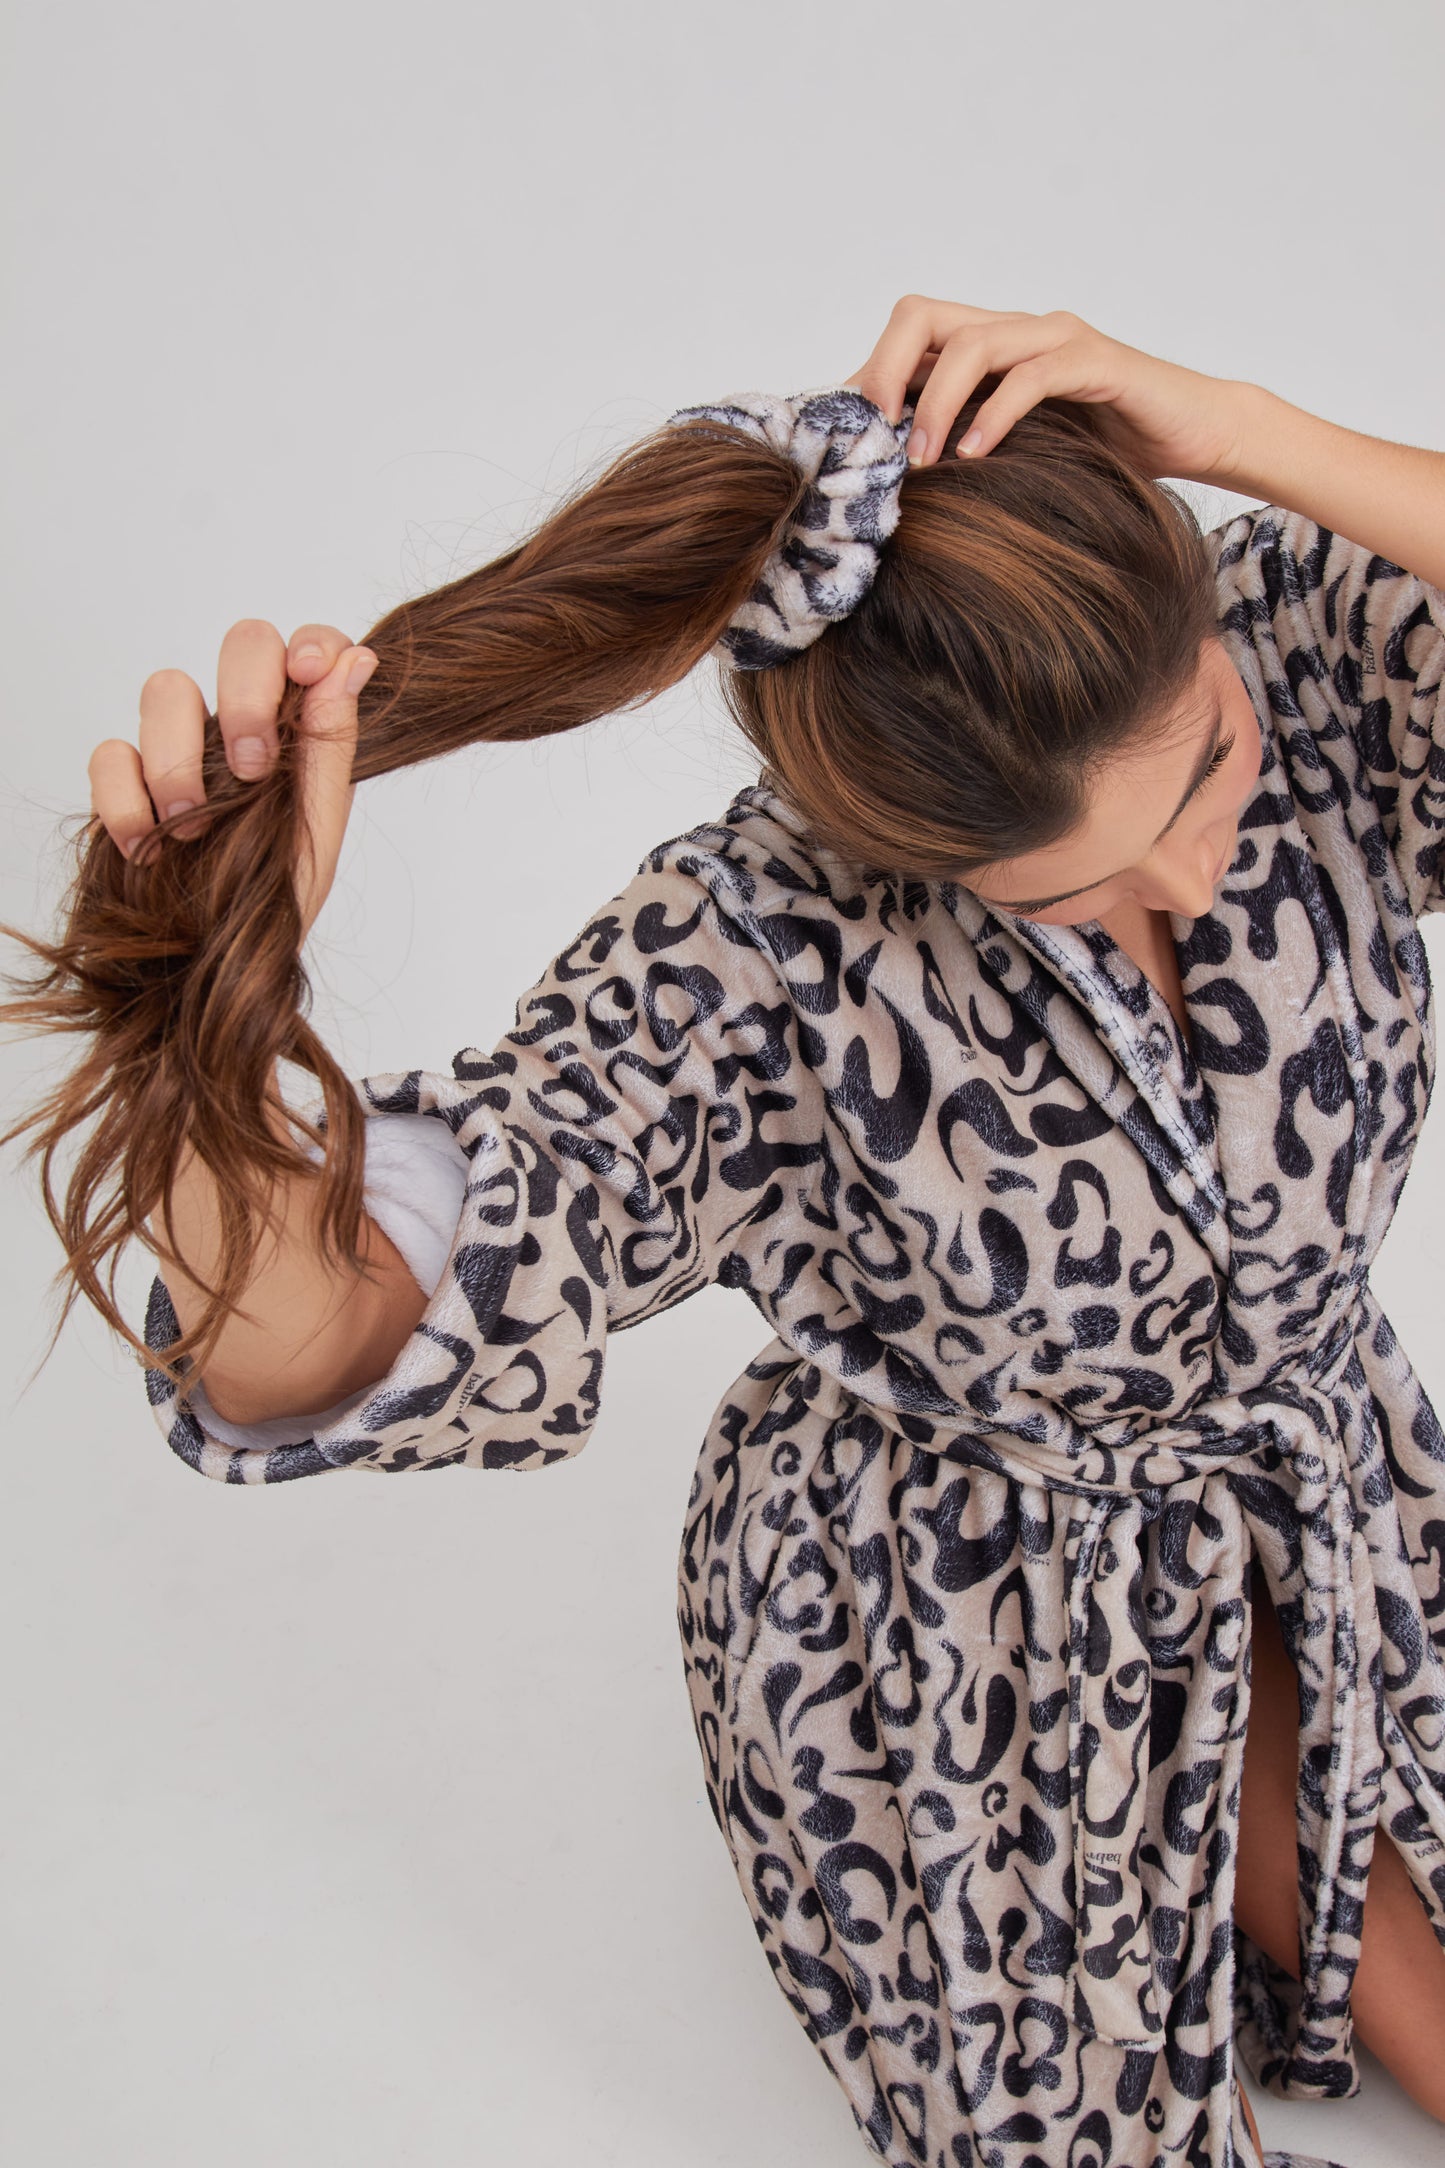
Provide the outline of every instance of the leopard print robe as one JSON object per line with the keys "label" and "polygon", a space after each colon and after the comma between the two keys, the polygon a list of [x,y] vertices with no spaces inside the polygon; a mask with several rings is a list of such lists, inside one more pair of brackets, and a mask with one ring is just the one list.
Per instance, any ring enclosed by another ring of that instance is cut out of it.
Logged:
{"label": "leopard print robe", "polygon": [[[1257,2163],[1240,2109],[1234,2050],[1269,2092],[1296,2100],[1357,2092],[1350,2000],[1375,1828],[1384,1823],[1445,1942],[1445,1436],[1368,1280],[1409,1168],[1434,1077],[1434,1013],[1419,918],[1443,903],[1445,597],[1398,567],[1286,510],[1266,506],[1215,530],[1220,635],[1254,702],[1263,765],[1212,909],[1172,923],[1194,1043],[1100,923],[1048,927],[985,905],[963,886],[862,877],[815,846],[765,775],[720,818],[658,848],[525,997],[497,1049],[357,1086],[373,1122],[421,1125],[456,1162],[458,1213],[428,1311],[385,1378],[321,1422],[237,1434],[151,1376],[158,1420],[189,1466],[229,1483],[284,1481],[338,1469],[543,1468],[581,1448],[597,1413],[606,1337],[717,1281],[744,1291],[774,1337],[723,1397],[702,1446],[680,1550],[680,1632],[710,1799],[778,1986],[845,2093],[869,2148],[894,2168]],[[1263,1571],[1299,1681],[1299,1982],[1233,1926],[1232,1899],[1250,1675],[1250,1572]],[[157,1281],[147,1336],[160,1349],[178,1329]]]}

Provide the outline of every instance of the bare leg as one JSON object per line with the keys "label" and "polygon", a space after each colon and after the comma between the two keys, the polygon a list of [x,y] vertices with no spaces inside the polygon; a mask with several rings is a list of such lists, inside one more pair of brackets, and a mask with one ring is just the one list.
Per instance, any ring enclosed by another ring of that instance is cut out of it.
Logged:
{"label": "bare leg", "polygon": [[[1245,1932],[1296,1980],[1299,1976],[1295,1802],[1299,1704],[1296,1678],[1263,1577],[1257,1569],[1254,1577],[1252,1699],[1246,1739],[1234,1913]],[[1445,2123],[1445,1955],[1399,1853],[1382,1826],[1377,1832],[1365,1904],[1360,1956],[1352,1999],[1356,2033],[1417,2104]]]}

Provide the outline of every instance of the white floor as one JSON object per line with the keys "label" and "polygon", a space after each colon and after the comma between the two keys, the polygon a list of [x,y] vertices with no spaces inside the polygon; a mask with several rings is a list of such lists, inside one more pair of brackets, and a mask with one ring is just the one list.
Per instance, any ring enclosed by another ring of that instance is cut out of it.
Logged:
{"label": "white floor", "polygon": [[[5,1453],[7,1773],[0,2153],[27,2168],[403,2168],[603,2168],[834,2168],[867,2157],[838,2093],[773,1986],[702,1795],[672,1622],[673,1562],[694,1452],[715,1398],[762,1337],[747,1303],[714,1291],[613,1344],[604,1424],[576,1464],[527,1477],[322,1478],[259,1493],[205,1483],[170,1458],[126,1374],[92,1337],[58,1360],[12,1408]],[[1264,2139],[1361,2168],[1442,2168],[1445,2138],[1369,2061],[1360,2097],[1322,2108],[1255,2100]],[[658,1363],[678,1387],[665,1426],[654,1404]]]}
{"label": "white floor", "polygon": [[1361,2090],[1353,2099],[1326,2103],[1297,2104],[1272,2099],[1247,2079],[1246,2087],[1266,2149],[1287,2148],[1304,2156],[1336,2161],[1344,2168],[1445,2168],[1445,2128],[1415,2106],[1368,2050],[1360,2050]]}

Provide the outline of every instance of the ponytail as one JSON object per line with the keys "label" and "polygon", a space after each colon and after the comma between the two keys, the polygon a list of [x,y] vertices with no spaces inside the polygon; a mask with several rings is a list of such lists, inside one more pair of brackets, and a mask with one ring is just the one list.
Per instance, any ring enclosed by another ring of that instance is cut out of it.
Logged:
{"label": "ponytail", "polygon": [[[827,633],[789,655],[744,656],[721,680],[732,715],[812,838],[845,866],[921,881],[955,880],[1057,842],[1080,822],[1099,766],[1158,731],[1197,675],[1201,643],[1217,631],[1214,556],[1188,503],[1113,449],[1097,407],[1045,398],[981,461],[943,457],[902,480],[898,522],[867,591]],[[199,1369],[249,1282],[277,1183],[313,1169],[303,1140],[324,1153],[317,1201],[320,1244],[328,1260],[362,1270],[364,1116],[357,1096],[309,1025],[295,880],[302,837],[294,746],[303,688],[288,683],[281,706],[281,758],[259,782],[232,776],[214,718],[206,725],[205,806],[179,817],[196,841],[170,841],[166,822],[128,860],[92,822],[59,940],[25,942],[41,969],[0,1016],[28,1028],[90,1035],[84,1059],[12,1136],[33,1129],[47,1211],[69,1258],[69,1300],[83,1293],[147,1362],[156,1362],[118,1315],[113,1276],[125,1243],[157,1225],[175,1250],[169,1212],[178,1168],[194,1150],[220,1193],[221,1260],[206,1312],[160,1363],[173,1377],[183,1356]],[[754,596],[776,548],[801,577],[817,564],[791,524],[815,531],[810,484],[785,451],[703,408],[636,445],[515,548],[466,577],[396,608],[363,638],[380,662],[360,697],[356,781],[479,741],[537,739],[640,703],[688,674]],[[307,1071],[321,1089],[323,1123],[277,1123],[269,1102],[279,1061]],[[72,1132],[89,1126],[61,1201],[54,1192],[55,1157]],[[953,424],[961,432],[997,382],[985,378]]]}
{"label": "ponytail", "polygon": [[[182,817],[192,840],[179,841],[163,821],[128,861],[96,820],[84,832],[58,938],[48,942],[5,928],[37,961],[33,977],[15,981],[0,1019],[25,1029],[86,1035],[87,1051],[44,1101],[0,1142],[31,1132],[46,1211],[66,1253],[64,1319],[82,1294],[143,1359],[179,1382],[183,1358],[200,1368],[249,1284],[279,1183],[316,1172],[305,1143],[271,1124],[277,1062],[288,1062],[314,1078],[325,1110],[323,1127],[290,1118],[301,1138],[322,1152],[316,1220],[323,1253],[334,1264],[362,1271],[364,1117],[354,1090],[311,1026],[295,883],[302,832],[294,731],[305,692],[288,680],[279,713],[281,754],[266,777],[248,782],[231,774],[215,716],[206,719],[203,807]],[[638,705],[679,680],[704,656],[752,589],[807,485],[787,456],[739,432],[683,424],[644,439],[551,515],[525,542],[469,575],[395,608],[360,639],[379,661],[360,698],[356,782],[482,741],[538,739]],[[173,1249],[173,1185],[191,1152],[213,1176],[220,1205],[220,1264],[198,1323],[158,1359],[127,1326],[115,1301],[119,1259],[132,1237],[155,1249],[154,1225]],[[58,1155],[73,1133],[85,1130],[61,1196],[56,1189]]]}

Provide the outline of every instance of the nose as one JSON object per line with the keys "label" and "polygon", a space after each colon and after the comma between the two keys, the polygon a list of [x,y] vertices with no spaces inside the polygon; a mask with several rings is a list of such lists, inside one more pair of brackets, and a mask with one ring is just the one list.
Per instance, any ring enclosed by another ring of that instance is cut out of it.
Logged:
{"label": "nose", "polygon": [[1198,839],[1187,855],[1176,863],[1158,868],[1151,886],[1154,892],[1145,899],[1148,908],[1169,911],[1184,917],[1199,917],[1209,912],[1219,883],[1232,855],[1231,840],[1216,833]]}

